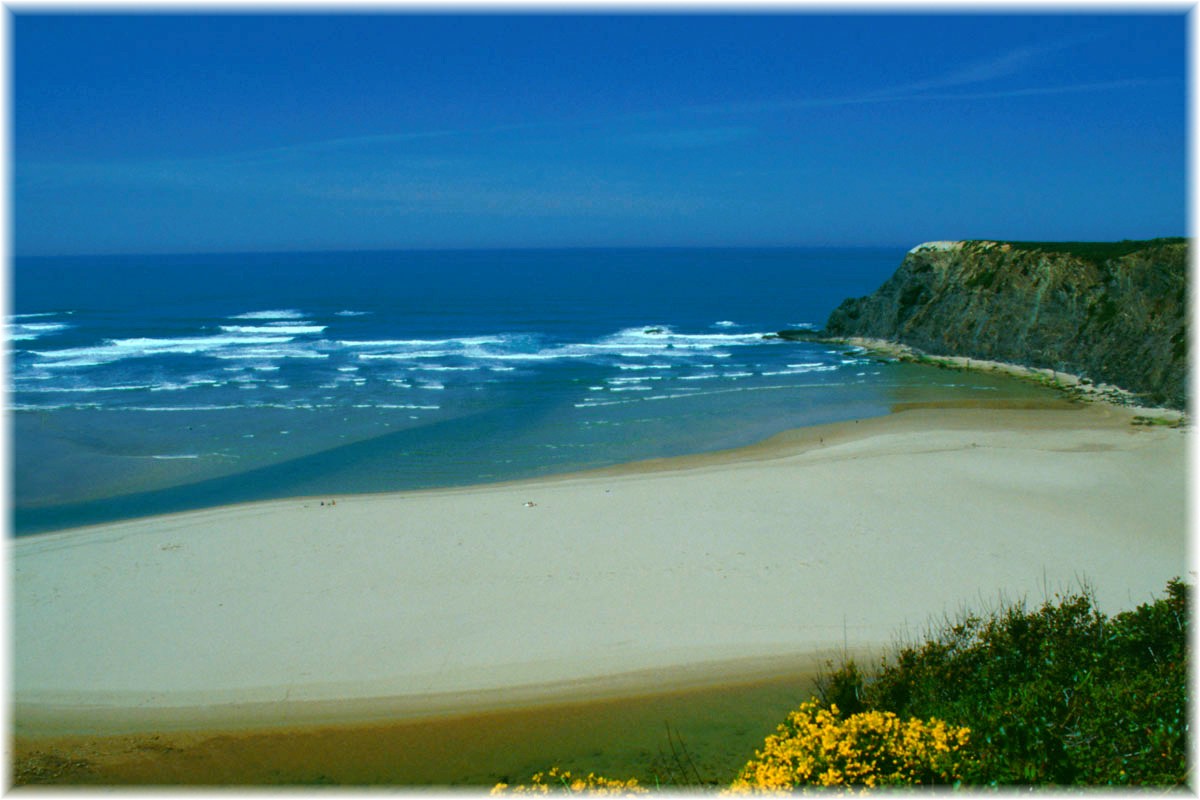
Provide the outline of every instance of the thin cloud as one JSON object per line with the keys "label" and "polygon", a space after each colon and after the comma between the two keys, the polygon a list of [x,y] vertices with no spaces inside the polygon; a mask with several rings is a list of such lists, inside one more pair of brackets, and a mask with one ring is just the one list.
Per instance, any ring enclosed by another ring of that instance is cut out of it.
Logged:
{"label": "thin cloud", "polygon": [[1112,91],[1166,83],[1174,79],[1138,78],[1047,86],[1028,86],[953,93],[930,91],[977,86],[1034,72],[1049,55],[1071,48],[1090,39],[1076,38],[1051,45],[1019,47],[989,58],[978,60],[925,79],[867,92],[827,97],[811,97],[692,106],[686,111],[705,114],[742,114],[803,109],[915,101],[965,101],[1043,95]]}
{"label": "thin cloud", "polygon": [[1125,79],[1119,80],[1046,87],[1034,87],[971,93],[931,94],[919,94],[905,99],[920,100],[975,100],[1044,95],[1109,91],[1144,87],[1154,85],[1165,85],[1179,82],[1175,79]]}

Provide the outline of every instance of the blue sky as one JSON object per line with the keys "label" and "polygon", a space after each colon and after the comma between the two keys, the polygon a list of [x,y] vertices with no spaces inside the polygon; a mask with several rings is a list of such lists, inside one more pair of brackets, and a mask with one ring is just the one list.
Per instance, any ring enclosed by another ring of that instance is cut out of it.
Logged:
{"label": "blue sky", "polygon": [[17,255],[430,247],[904,245],[944,238],[1117,239],[1186,234],[1186,17],[1182,11],[1147,14],[823,14],[796,8],[760,14],[448,14],[100,15],[15,13],[12,17],[13,248]]}

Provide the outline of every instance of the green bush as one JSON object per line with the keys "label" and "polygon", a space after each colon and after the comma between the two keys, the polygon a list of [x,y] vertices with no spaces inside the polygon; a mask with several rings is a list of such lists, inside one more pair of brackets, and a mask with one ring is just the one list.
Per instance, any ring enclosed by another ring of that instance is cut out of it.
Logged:
{"label": "green bush", "polygon": [[962,782],[977,785],[1049,784],[1054,785],[1179,785],[1187,782],[1188,588],[1176,579],[1168,583],[1166,597],[1110,618],[1100,613],[1087,593],[1060,598],[1029,612],[1019,603],[982,616],[968,615],[932,634],[922,644],[901,648],[868,676],[851,661],[821,680],[822,700],[853,697],[866,709],[892,712],[901,717],[936,718],[972,729]]}

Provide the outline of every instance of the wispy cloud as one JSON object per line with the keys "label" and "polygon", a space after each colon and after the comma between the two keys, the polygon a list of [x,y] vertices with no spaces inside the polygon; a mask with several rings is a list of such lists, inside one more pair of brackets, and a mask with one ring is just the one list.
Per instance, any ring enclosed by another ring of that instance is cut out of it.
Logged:
{"label": "wispy cloud", "polygon": [[[1024,46],[955,67],[924,79],[862,92],[830,96],[814,96],[693,106],[688,111],[703,114],[743,114],[816,108],[906,102],[937,101],[970,101],[1048,95],[1113,91],[1178,82],[1174,79],[1158,78],[1134,78],[1049,85],[1037,84],[1033,75],[1046,64],[1048,56],[1080,44],[1085,39],[1076,39],[1043,46]],[[994,82],[1026,76],[1028,84],[987,87]],[[956,92],[944,90],[973,88],[978,90]]]}
{"label": "wispy cloud", "polygon": [[933,89],[979,84],[1016,75],[1037,66],[1042,56],[1065,48],[1066,43],[1050,47],[1039,47],[1029,46],[1017,48],[988,58],[975,61],[930,78],[906,84],[886,90],[880,94],[905,94]]}

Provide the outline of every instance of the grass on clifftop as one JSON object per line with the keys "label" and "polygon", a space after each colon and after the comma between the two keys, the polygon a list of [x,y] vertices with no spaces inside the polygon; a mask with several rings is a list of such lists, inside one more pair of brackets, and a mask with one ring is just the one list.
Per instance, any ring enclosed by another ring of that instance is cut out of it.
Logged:
{"label": "grass on clifftop", "polygon": [[[922,643],[904,646],[869,671],[848,660],[818,681],[819,698],[799,705],[747,763],[729,789],[736,792],[905,785],[1183,787],[1189,780],[1188,652],[1189,588],[1175,579],[1167,584],[1165,597],[1110,618],[1100,612],[1088,592],[1047,601],[1032,612],[1019,602],[983,615],[967,614],[929,633]],[[555,791],[628,794],[646,792],[647,785],[593,776],[579,778],[558,769],[536,775],[529,786],[497,786],[493,793]],[[706,783],[698,776],[686,785],[696,789]]]}
{"label": "grass on clifftop", "polygon": [[1119,258],[1150,247],[1186,243],[1187,237],[1165,237],[1148,240],[1123,240],[1116,242],[1062,242],[1040,241],[984,240],[972,240],[973,242],[992,241],[1011,245],[1014,249],[1069,254],[1100,265],[1105,261]]}

